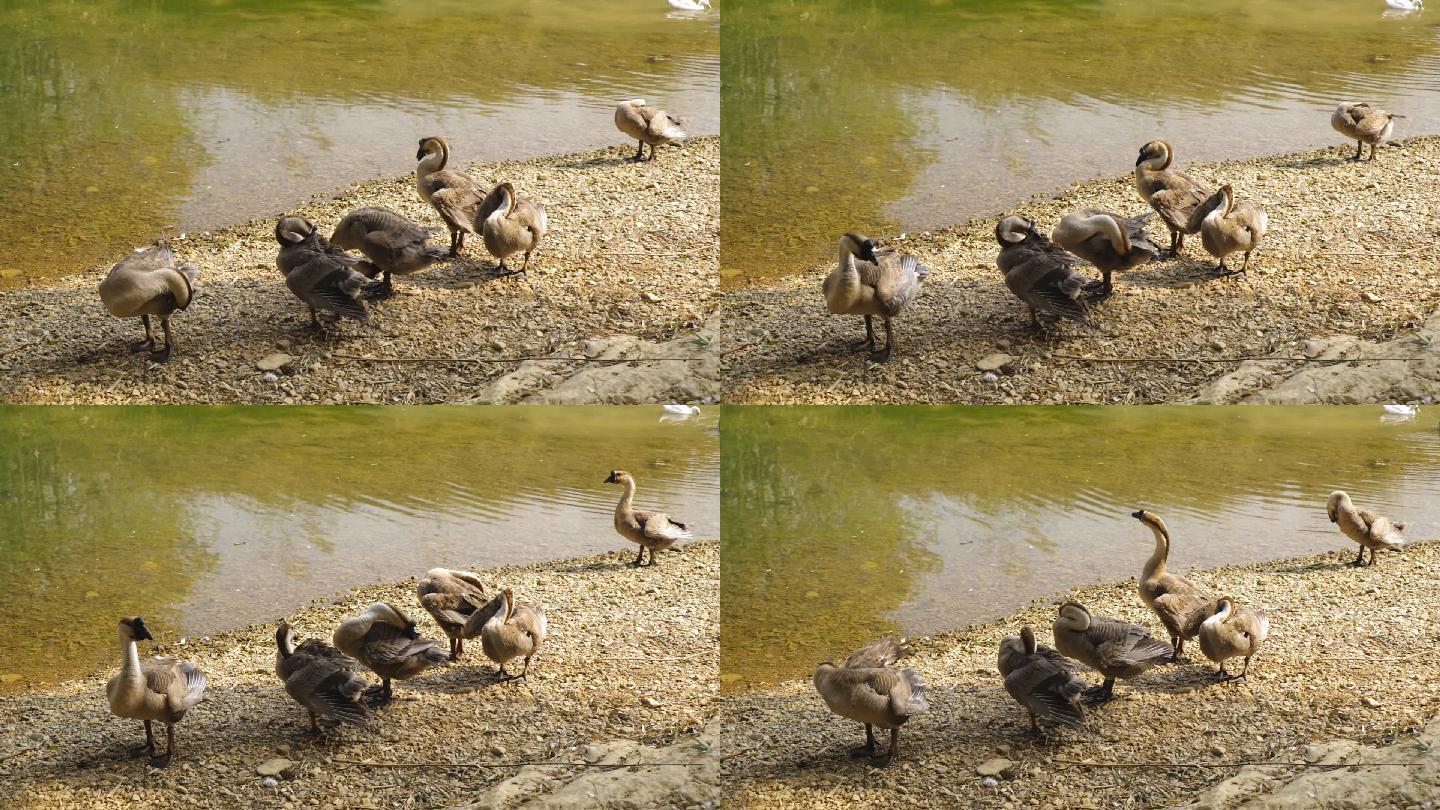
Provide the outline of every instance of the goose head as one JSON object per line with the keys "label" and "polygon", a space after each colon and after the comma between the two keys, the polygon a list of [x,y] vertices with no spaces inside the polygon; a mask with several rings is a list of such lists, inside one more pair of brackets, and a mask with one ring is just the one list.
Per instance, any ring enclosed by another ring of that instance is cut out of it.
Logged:
{"label": "goose head", "polygon": [[1091,622],[1091,616],[1087,608],[1076,602],[1068,602],[1058,608],[1058,618],[1054,624],[1080,633],[1090,628]]}
{"label": "goose head", "polygon": [[303,217],[293,216],[286,216],[279,220],[275,229],[275,236],[278,243],[283,246],[302,243],[308,240],[316,231],[315,225]]}
{"label": "goose head", "polygon": [[275,637],[276,640],[277,650],[281,657],[288,657],[294,650],[296,634],[293,628],[288,622],[283,621],[278,625]]}
{"label": "goose head", "polygon": [[444,138],[440,136],[427,136],[419,139],[416,157],[417,161],[425,159],[427,156],[435,154],[444,155],[448,153],[448,144]]}
{"label": "goose head", "polygon": [[1168,530],[1163,520],[1156,514],[1143,509],[1134,512],[1130,515],[1146,526],[1157,532],[1168,535]]}
{"label": "goose head", "polygon": [[1216,194],[1221,197],[1221,201],[1220,205],[1216,210],[1220,211],[1222,216],[1229,214],[1233,206],[1234,195],[1232,184],[1225,184],[1217,190]]}
{"label": "goose head", "polygon": [[126,641],[153,640],[153,636],[144,623],[142,618],[138,616],[121,618],[118,624],[118,631],[121,638]]}
{"label": "goose head", "polygon": [[877,263],[875,255],[875,243],[868,237],[853,231],[847,233],[841,238],[841,242],[848,252],[861,260],[873,263]]}
{"label": "goose head", "polygon": [[415,629],[415,624],[409,617],[389,603],[383,602],[376,602],[367,607],[361,615],[373,622],[377,621],[386,623],[401,629],[410,630]]}
{"label": "goose head", "polygon": [[1228,596],[1224,596],[1217,600],[1214,613],[1212,615],[1211,620],[1219,622],[1223,622],[1232,612],[1234,608],[1234,603],[1232,598]]}
{"label": "goose head", "polygon": [[1351,506],[1351,499],[1345,491],[1332,491],[1327,501],[1327,513],[1329,518],[1332,523],[1338,523],[1338,514],[1341,509],[1345,509]]}
{"label": "goose head", "polygon": [[833,661],[826,661],[817,665],[813,672],[812,679],[818,690],[826,678],[838,668]]}
{"label": "goose head", "polygon": [[1135,165],[1138,167],[1144,164],[1155,170],[1162,170],[1169,166],[1173,158],[1173,153],[1169,144],[1162,140],[1156,140],[1147,143],[1141,147]]}
{"label": "goose head", "polygon": [[1027,625],[1021,628],[1020,638],[1026,655],[1033,655],[1037,652],[1038,644],[1033,629]]}
{"label": "goose head", "polygon": [[1029,236],[1037,233],[1034,220],[1012,215],[1004,218],[996,225],[995,234],[997,240],[1002,246],[1021,243]]}
{"label": "goose head", "polygon": [[626,484],[633,480],[628,472],[616,470],[612,470],[609,476],[603,483],[612,484]]}

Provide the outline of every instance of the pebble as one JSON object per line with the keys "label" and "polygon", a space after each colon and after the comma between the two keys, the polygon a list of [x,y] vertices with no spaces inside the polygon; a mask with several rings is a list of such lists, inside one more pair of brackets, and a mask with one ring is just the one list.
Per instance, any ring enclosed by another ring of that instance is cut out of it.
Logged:
{"label": "pebble", "polygon": [[976,362],[976,368],[981,371],[992,372],[1002,370],[1012,365],[1016,359],[1009,354],[1001,352],[996,352],[985,356]]}
{"label": "pebble", "polygon": [[1015,763],[1009,759],[1001,758],[992,758],[982,763],[976,767],[976,773],[982,776],[999,776],[1004,775],[1013,769]]}
{"label": "pebble", "polygon": [[256,362],[256,369],[267,372],[275,372],[287,368],[294,362],[295,358],[287,353],[281,352],[275,352],[266,355]]}
{"label": "pebble", "polygon": [[272,777],[281,775],[286,773],[294,767],[295,763],[289,759],[283,758],[273,758],[263,762],[256,767],[256,773],[262,776]]}

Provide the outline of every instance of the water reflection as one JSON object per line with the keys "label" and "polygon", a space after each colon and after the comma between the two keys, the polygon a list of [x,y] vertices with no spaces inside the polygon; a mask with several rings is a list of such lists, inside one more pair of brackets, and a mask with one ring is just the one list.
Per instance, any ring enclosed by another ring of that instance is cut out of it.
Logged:
{"label": "water reflection", "polygon": [[1411,522],[1412,536],[1426,538],[1440,522],[1440,433],[1427,417],[1402,424],[1382,423],[1380,407],[1279,408],[1114,407],[996,408],[871,407],[820,408],[730,408],[725,409],[722,514],[725,522],[722,672],[739,681],[762,683],[802,676],[812,665],[882,633],[925,634],[993,619],[1038,598],[1079,585],[1136,576],[1153,545],[1151,535],[1128,515],[1143,506],[1164,516],[1175,539],[1174,563],[1184,569],[1316,553],[1351,546],[1325,518],[1324,499],[1335,487],[1349,490],[1357,501]]}

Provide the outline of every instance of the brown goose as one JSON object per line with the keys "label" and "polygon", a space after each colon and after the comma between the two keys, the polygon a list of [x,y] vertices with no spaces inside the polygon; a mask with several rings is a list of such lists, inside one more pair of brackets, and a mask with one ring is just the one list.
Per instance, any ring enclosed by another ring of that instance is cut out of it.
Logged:
{"label": "brown goose", "polygon": [[416,185],[420,197],[435,208],[448,228],[451,237],[450,256],[457,256],[463,247],[465,234],[478,234],[486,213],[482,208],[487,192],[466,174],[446,168],[450,155],[448,144],[441,136],[428,136],[420,139],[417,154]]}
{"label": "brown goose", "polygon": [[1001,248],[996,260],[998,268],[1003,272],[1007,289],[1028,306],[1034,327],[1041,327],[1041,314],[1048,323],[1068,319],[1088,324],[1088,308],[1081,295],[1088,282],[1074,267],[1076,259],[1058,247],[1036,230],[1034,221],[1018,216],[1007,216],[996,225],[995,237]]}
{"label": "brown goose", "polygon": [[[1223,274],[1246,273],[1251,253],[1256,250],[1268,230],[1268,216],[1260,205],[1247,201],[1235,202],[1233,188],[1227,183],[1191,214],[1190,224],[1198,228],[1206,251],[1219,259],[1218,270]],[[1225,262],[1226,255],[1243,251],[1244,263],[1239,271],[1230,271]]]}
{"label": "brown goose", "polygon": [[1364,566],[1365,550],[1370,549],[1370,565],[1375,565],[1379,549],[1403,550],[1404,544],[1403,532],[1407,524],[1403,522],[1396,523],[1368,509],[1355,506],[1347,492],[1337,490],[1331,493],[1327,502],[1327,513],[1331,522],[1337,524],[1345,535],[1360,545],[1359,552],[1353,566]]}
{"label": "brown goose", "polygon": [[[515,604],[512,589],[506,588],[486,605],[470,616],[464,631],[472,637],[476,634],[480,636],[485,654],[499,665],[495,678],[525,680],[531,660],[539,651],[548,633],[547,616],[540,605]],[[524,670],[516,676],[506,672],[505,664],[516,658],[524,658]]]}
{"label": "brown goose", "polygon": [[683,121],[655,108],[648,107],[644,99],[634,99],[621,102],[616,108],[614,116],[615,124],[620,131],[637,141],[637,154],[630,160],[637,162],[644,160],[644,146],[650,144],[650,160],[656,157],[656,147],[684,139],[687,135],[683,128]]}
{"label": "brown goose", "polygon": [[1052,240],[1061,247],[1087,261],[1101,270],[1104,275],[1097,298],[1104,298],[1112,293],[1112,272],[1127,271],[1153,260],[1159,251],[1150,240],[1145,226],[1153,213],[1137,218],[1128,218],[1108,212],[1091,209],[1084,210],[1064,216],[1052,233]]}
{"label": "brown goose", "polygon": [[297,647],[295,643],[296,631],[286,622],[281,622],[276,633],[277,654],[275,672],[284,684],[287,694],[308,711],[313,732],[320,733],[319,716],[330,718],[340,723],[363,725],[370,715],[364,696],[369,685],[360,672],[360,664],[321,640],[308,639]]}
{"label": "brown goose", "polygon": [[298,216],[286,216],[277,223],[275,235],[280,247],[276,261],[278,269],[284,274],[287,288],[309,308],[312,327],[321,327],[316,310],[335,312],[338,317],[367,320],[370,313],[361,299],[377,291],[380,285],[356,269],[358,260],[331,246],[310,221]]}
{"label": "brown goose", "polygon": [[[854,232],[848,232],[839,239],[839,258],[836,269],[829,274],[821,285],[828,311],[833,315],[863,315],[866,328],[866,339],[854,347],[871,350],[871,361],[886,362],[892,355],[896,344],[892,322],[920,295],[923,281],[931,272],[912,255],[899,253],[891,249],[877,249],[872,239]],[[872,319],[875,315],[883,319],[887,335],[887,343],[883,352],[877,352]]]}
{"label": "brown goose", "polygon": [[637,568],[642,566],[646,549],[650,551],[650,565],[656,565],[656,554],[671,547],[678,541],[691,539],[692,535],[685,524],[675,521],[663,513],[634,510],[632,502],[637,488],[634,479],[628,472],[613,470],[603,483],[624,485],[625,490],[614,511],[614,525],[619,535],[641,546],[634,564]]}
{"label": "brown goose", "polygon": [[1200,623],[1214,612],[1215,597],[1186,578],[1167,572],[1167,564],[1171,546],[1168,528],[1159,516],[1141,509],[1131,515],[1151,530],[1155,541],[1154,551],[1143,568],[1138,587],[1141,598],[1159,618],[1168,631],[1173,649],[1173,661],[1181,661],[1184,641],[1198,635]]}
{"label": "brown goose", "polygon": [[[516,196],[512,183],[502,182],[491,192],[483,208],[488,212],[483,219],[482,236],[487,250],[499,260],[498,272],[506,274],[526,272],[531,253],[537,249],[548,228],[548,218],[542,205]],[[519,271],[511,271],[506,265],[506,257],[523,251],[524,263]]]}
{"label": "brown goose", "polygon": [[1173,158],[1172,147],[1162,139],[1148,143],[1141,147],[1134,169],[1136,187],[1142,197],[1160,216],[1171,233],[1171,247],[1163,256],[1177,256],[1183,247],[1184,235],[1198,231],[1198,223],[1191,229],[1191,213],[1210,196],[1210,192],[1201,184],[1183,172],[1170,168]]}
{"label": "brown goose", "polygon": [[1070,602],[1061,606],[1052,625],[1056,648],[1062,653],[1100,672],[1105,677],[1102,686],[1089,689],[1086,694],[1086,705],[1097,705],[1113,699],[1113,686],[1116,679],[1134,679],[1155,666],[1173,659],[1174,650],[1170,645],[1155,638],[1144,627],[1116,619],[1092,616],[1082,604]]}
{"label": "brown goose", "polygon": [[417,595],[422,605],[446,634],[450,642],[450,661],[459,661],[463,658],[465,638],[475,638],[475,633],[466,634],[466,623],[477,610],[489,601],[478,575],[467,571],[439,568],[433,568],[417,583]]}
{"label": "brown goose", "polygon": [[1037,643],[1033,630],[1025,625],[1020,634],[1005,637],[1000,644],[997,665],[1008,693],[1028,711],[1034,731],[1041,731],[1037,718],[1043,718],[1049,723],[1079,728],[1084,725],[1085,715],[1080,700],[1088,685],[1075,675],[1075,665],[1056,650]]}
{"label": "brown goose", "polygon": [[[124,659],[119,673],[107,682],[106,693],[111,712],[118,717],[143,721],[146,741],[144,745],[130,751],[135,756],[151,756],[150,764],[157,768],[169,765],[176,750],[174,728],[203,698],[208,678],[194,663],[167,657],[152,657],[142,662],[138,657],[137,640],[154,640],[139,616],[120,619],[118,633]],[[152,722],[162,722],[166,725],[167,747],[164,755],[156,756]]]}
{"label": "brown goose", "polygon": [[[866,745],[851,751],[852,756],[869,758],[874,765],[888,765],[898,753],[898,730],[912,717],[926,713],[931,709],[925,696],[928,687],[913,669],[899,669],[894,665],[911,651],[906,641],[888,637],[870,643],[837,666],[832,662],[819,663],[813,674],[814,685],[829,709],[836,715],[865,724]],[[890,747],[883,757],[876,755],[873,727],[891,730]]]}
{"label": "brown goose", "polygon": [[[1269,634],[1269,618],[1263,611],[1245,606],[1236,606],[1232,597],[1222,597],[1216,604],[1214,614],[1205,620],[1201,626],[1199,636],[1200,647],[1208,658],[1219,665],[1216,676],[1222,679],[1244,679],[1248,673],[1248,666]],[[1238,675],[1232,675],[1225,670],[1225,661],[1235,657],[1244,657],[1244,670]]]}
{"label": "brown goose", "polygon": [[1349,138],[1357,141],[1357,152],[1350,160],[1360,162],[1365,143],[1371,145],[1370,160],[1375,160],[1378,144],[1389,139],[1393,131],[1394,119],[1406,117],[1373,107],[1367,103],[1341,102],[1331,116],[1332,128]]}
{"label": "brown goose", "polygon": [[450,658],[437,641],[421,637],[414,622],[405,614],[387,602],[376,602],[358,616],[345,621],[335,631],[332,639],[336,647],[372,670],[383,679],[376,703],[386,703],[392,698],[391,679],[405,680],[415,676],[427,669],[447,662]]}
{"label": "brown goose", "polygon": [[383,275],[379,296],[387,297],[393,294],[392,275],[407,275],[424,270],[437,261],[444,260],[448,255],[444,249],[428,244],[427,240],[430,232],[398,213],[384,207],[364,207],[351,212],[335,228],[330,238],[331,243],[343,249],[360,251]]}
{"label": "brown goose", "polygon": [[[111,314],[120,318],[139,317],[144,327],[145,339],[131,346],[133,351],[149,351],[151,362],[166,362],[172,355],[175,343],[170,324],[170,317],[174,312],[187,309],[192,302],[194,285],[201,271],[191,265],[178,263],[172,249],[164,244],[136,250],[112,267],[98,289],[101,300]],[[156,350],[151,315],[159,317],[165,340],[164,349]]]}

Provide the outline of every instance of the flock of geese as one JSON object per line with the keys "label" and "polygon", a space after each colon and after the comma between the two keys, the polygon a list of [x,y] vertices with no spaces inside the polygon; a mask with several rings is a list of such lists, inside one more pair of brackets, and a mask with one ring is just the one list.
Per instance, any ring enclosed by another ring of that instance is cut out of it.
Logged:
{"label": "flock of geese", "polygon": [[[532,254],[538,249],[549,227],[546,211],[540,203],[520,196],[511,182],[500,182],[488,191],[464,173],[450,168],[450,147],[442,136],[420,138],[415,179],[418,196],[432,206],[451,237],[448,251],[427,242],[434,229],[425,227],[388,208],[368,205],[345,215],[327,239],[310,220],[297,216],[282,216],[273,231],[279,247],[276,263],[290,292],[309,308],[312,328],[322,328],[318,312],[332,313],[335,319],[368,320],[368,302],[393,295],[393,277],[417,273],[440,261],[460,257],[467,235],[478,237],[498,263],[493,276],[524,274]],[[141,319],[145,338],[131,345],[132,351],[148,351],[151,362],[168,361],[176,345],[169,318],[190,307],[201,270],[179,262],[171,246],[162,244],[135,250],[111,269],[99,286],[99,297],[113,317]],[[655,160],[657,147],[686,139],[682,120],[637,98],[619,103],[614,113],[615,127],[638,143],[635,161]],[[151,319],[158,318],[164,337],[163,347],[158,347]],[[506,263],[517,254],[524,260],[517,271]],[[650,146],[649,158],[643,157],[646,144]]]}
{"label": "flock of geese", "polygon": [[[286,621],[277,627],[275,672],[290,697],[308,712],[313,732],[320,733],[322,716],[329,725],[364,725],[375,709],[392,701],[392,680],[407,680],[443,664],[462,661],[465,640],[479,638],[484,654],[499,667],[492,677],[498,681],[525,680],[532,659],[539,653],[548,634],[548,619],[542,606],[517,602],[510,587],[491,595],[474,572],[434,567],[416,583],[417,599],[448,639],[448,651],[437,641],[423,636],[413,618],[389,602],[374,602],[358,615],[345,620],[334,630],[330,644],[316,638],[297,643],[295,629]],[[149,756],[152,767],[168,766],[175,752],[175,726],[203,699],[209,678],[195,663],[162,656],[140,660],[137,642],[154,639],[141,616],[122,618],[117,625],[123,666],[107,683],[108,706],[115,717],[143,721],[146,743],[130,751],[133,756]],[[692,536],[685,525],[660,512],[638,511],[632,506],[637,485],[629,472],[614,470],[604,483],[623,485],[624,492],[614,511],[614,528],[624,538],[639,545],[642,558],[647,549],[652,567],[657,554]],[[168,742],[164,754],[157,753],[153,723],[164,723]],[[518,674],[507,671],[506,664],[521,658],[524,667]],[[367,669],[382,679],[378,686],[370,684],[362,672]]]}
{"label": "flock of geese", "polygon": [[[1122,620],[1092,615],[1084,605],[1070,600],[1059,607],[1052,625],[1054,648],[1040,644],[1029,625],[1000,641],[996,665],[1009,695],[1029,713],[1032,730],[1043,734],[1042,724],[1079,728],[1085,725],[1086,709],[1112,700],[1115,680],[1132,680],[1158,665],[1185,662],[1182,655],[1186,640],[1196,639],[1204,656],[1218,665],[1217,680],[1243,679],[1268,635],[1270,619],[1264,610],[1243,604],[1231,595],[1216,596],[1191,580],[1167,571],[1172,539],[1161,517],[1142,509],[1131,514],[1154,534],[1154,550],[1143,568],[1138,584],[1139,597],[1158,617],[1169,641],[1154,636],[1147,627]],[[899,728],[913,717],[930,711],[926,684],[915,670],[896,666],[912,650],[904,639],[884,638],[868,644],[840,664],[822,662],[813,672],[813,684],[831,712],[865,725],[866,743],[850,752],[877,765],[887,765],[897,753]],[[1345,491],[1333,491],[1326,502],[1327,517],[1361,548],[1353,565],[1362,566],[1368,548],[1372,566],[1379,550],[1403,550],[1405,526],[1354,504]],[[883,755],[877,753],[874,732],[876,727],[891,730],[890,746]],[[1100,685],[1091,685],[1077,675],[1079,663],[1097,672],[1104,678]],[[1238,675],[1225,669],[1227,661],[1242,657],[1244,667]]]}
{"label": "flock of geese", "polygon": [[[1154,260],[1180,256],[1186,236],[1198,234],[1205,251],[1218,260],[1218,277],[1245,273],[1250,259],[1269,229],[1268,215],[1259,203],[1238,198],[1231,183],[1214,190],[1173,166],[1174,150],[1166,141],[1156,140],[1142,145],[1135,163],[1134,178],[1137,191],[1153,211],[1137,218],[1101,210],[1085,209],[1064,216],[1048,237],[1038,230],[1035,220],[1013,215],[1002,218],[993,232],[1000,249],[996,261],[1008,290],[1027,306],[1034,328],[1069,320],[1088,325],[1092,306],[1113,294],[1112,273],[1129,271]],[[850,232],[840,238],[838,266],[824,279],[822,290],[830,315],[863,315],[867,337],[851,348],[869,350],[874,363],[889,360],[896,346],[892,324],[918,296],[930,271],[912,255],[881,247],[861,234]],[[1370,145],[1370,161],[1375,159],[1377,145],[1390,138],[1397,115],[1365,103],[1341,103],[1331,115],[1332,128],[1358,143],[1354,161],[1361,160],[1364,147]],[[1157,214],[1170,235],[1169,248],[1158,248],[1146,231],[1150,219]],[[877,351],[873,318],[883,319],[887,337],[886,348]],[[1101,280],[1087,279],[1075,266],[1082,259],[1102,271]],[[1229,267],[1226,258],[1238,253],[1244,257],[1239,271]]]}

